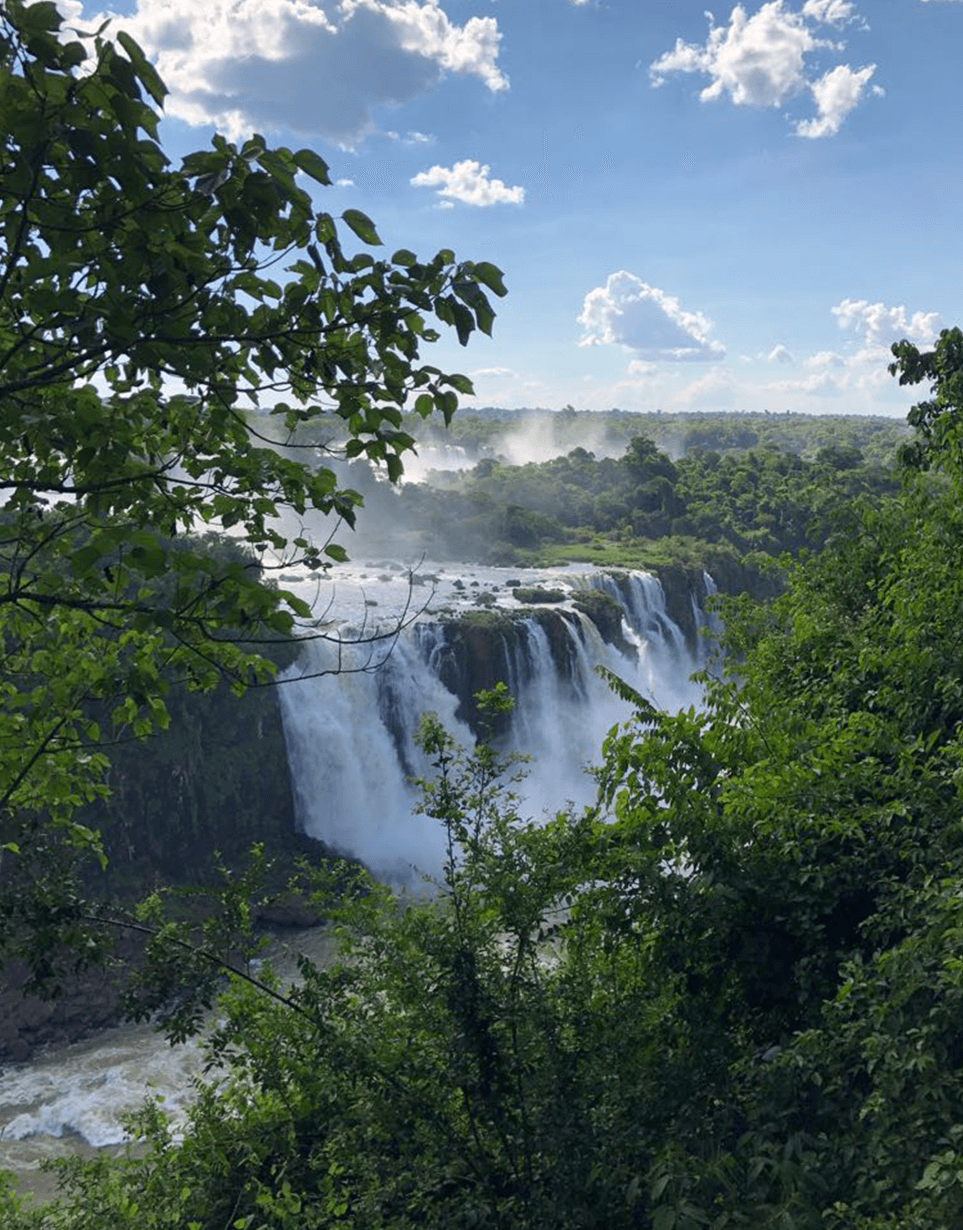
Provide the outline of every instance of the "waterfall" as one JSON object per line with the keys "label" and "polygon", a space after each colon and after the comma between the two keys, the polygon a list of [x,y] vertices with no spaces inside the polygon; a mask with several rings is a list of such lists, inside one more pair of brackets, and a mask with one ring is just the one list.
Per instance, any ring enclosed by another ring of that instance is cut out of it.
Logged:
{"label": "waterfall", "polygon": [[[498,602],[509,623],[471,624],[473,640],[459,639],[458,614],[443,620],[426,614],[401,634],[380,669],[366,672],[362,650],[336,649],[324,641],[308,641],[284,677],[279,696],[299,827],[334,849],[360,857],[378,875],[390,881],[413,882],[423,873],[436,874],[442,859],[442,835],[437,823],[412,812],[417,795],[411,777],[430,774],[431,768],[412,740],[422,712],[433,711],[462,744],[472,744],[467,712],[472,691],[502,678],[517,703],[501,742],[506,750],[531,756],[528,775],[520,787],[524,814],[536,816],[571,803],[580,807],[593,799],[594,784],[586,769],[597,762],[606,731],[629,712],[594,669],[604,664],[661,708],[672,709],[699,702],[699,691],[688,679],[701,663],[688,649],[683,633],[669,615],[659,578],[643,573],[583,573],[554,574],[551,583],[568,591],[569,602],[536,611],[512,610],[508,599]],[[623,646],[606,644],[592,619],[570,604],[588,587],[610,595],[622,609]],[[340,662],[349,671],[325,675]]]}
{"label": "waterfall", "polygon": [[[434,873],[438,869],[441,849],[435,822],[413,813],[417,794],[410,777],[429,774],[431,768],[412,740],[422,712],[433,710],[459,739],[470,743],[472,733],[456,717],[457,698],[441,684],[431,665],[434,629],[416,624],[415,635],[400,636],[382,666],[373,671],[364,670],[367,656],[361,649],[337,651],[325,641],[308,641],[280,686],[280,705],[299,828],[338,851],[361,856],[375,872],[388,880],[413,881],[422,872]],[[338,658],[345,669],[337,674],[324,673],[336,669]]]}

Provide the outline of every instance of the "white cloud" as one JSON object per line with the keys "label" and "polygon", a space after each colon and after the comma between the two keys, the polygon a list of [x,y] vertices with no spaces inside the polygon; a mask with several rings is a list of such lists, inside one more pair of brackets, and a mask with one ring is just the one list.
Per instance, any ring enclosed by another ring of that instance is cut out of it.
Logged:
{"label": "white cloud", "polygon": [[794,362],[793,355],[786,346],[780,343],[774,346],[766,357],[769,362],[786,365]]}
{"label": "white cloud", "polygon": [[905,413],[905,397],[888,373],[889,347],[896,340],[908,338],[920,344],[931,344],[941,326],[939,313],[918,311],[911,313],[903,306],[888,306],[881,302],[872,303],[867,300],[845,299],[830,310],[840,328],[855,336],[855,348],[845,353],[829,350],[814,352],[802,362],[808,373],[799,379],[775,381],[761,387],[771,392],[787,396],[798,394],[806,398],[842,398],[840,408],[850,411],[859,410],[879,413],[900,407]]}
{"label": "white cloud", "polygon": [[657,367],[654,363],[643,360],[634,359],[629,362],[626,370],[628,375],[643,376],[649,376],[657,371]]}
{"label": "white cloud", "polygon": [[472,370],[469,374],[473,379],[478,378],[512,378],[517,377],[518,373],[513,369],[508,367],[499,367],[485,367]]}
{"label": "white cloud", "polygon": [[811,88],[817,107],[817,116],[810,120],[796,124],[796,134],[808,138],[817,138],[836,134],[846,117],[859,103],[866,87],[875,70],[875,64],[856,71],[845,65],[838,65],[812,84]]}
{"label": "white cloud", "polygon": [[768,391],[784,394],[799,393],[809,396],[833,396],[842,392],[849,382],[844,378],[826,369],[814,372],[798,380],[789,380],[775,381],[763,386]]}
{"label": "white cloud", "polygon": [[817,35],[817,26],[864,25],[849,0],[808,0],[798,12],[788,7],[785,0],[770,0],[750,16],[740,3],[732,9],[728,26],[716,25],[710,13],[710,32],[704,45],[676,41],[676,46],[649,65],[653,85],[658,86],[672,73],[698,73],[711,78],[699,96],[705,102],[728,96],[736,106],[781,109],[790,98],[811,92],[818,111],[814,118],[795,122],[796,134],[811,138],[833,135],[864,95],[867,83],[875,71],[874,64],[857,70],[844,63],[814,78],[807,58],[820,51],[840,52],[844,45]]}
{"label": "white cloud", "polygon": [[354,187],[356,182],[349,178],[340,178],[335,181],[335,186],[343,188]]}
{"label": "white cloud", "polygon": [[865,28],[869,28],[856,12],[854,4],[847,0],[806,0],[802,10],[802,16],[811,18],[818,23],[834,25],[838,27],[856,22]]}
{"label": "white cloud", "polygon": [[630,272],[622,270],[610,275],[605,285],[589,291],[584,298],[583,310],[578,319],[585,332],[579,345],[618,344],[647,360],[685,361],[690,360],[717,360],[724,357],[725,351],[721,343],[708,337],[714,325],[702,313],[684,311],[677,300],[659,288],[649,285]]}
{"label": "white cloud", "polygon": [[236,137],[253,129],[268,131],[286,129],[348,145],[373,128],[373,107],[403,104],[437,85],[448,72],[474,76],[496,93],[509,85],[497,64],[501,34],[493,17],[471,17],[461,26],[447,17],[438,0],[202,0],[138,0],[133,16],[117,18],[112,29],[128,29],[153,59],[171,91],[166,112],[195,125],[212,123]]}
{"label": "white cloud", "polygon": [[437,187],[443,204],[450,205],[455,201],[478,207],[487,207],[499,204],[523,204],[526,190],[520,186],[507,187],[502,180],[489,178],[490,167],[469,158],[456,163],[449,169],[436,164],[428,170],[417,174],[409,181],[415,187]]}
{"label": "white cloud", "polygon": [[805,360],[805,365],[812,370],[819,370],[831,367],[841,368],[845,366],[845,361],[844,357],[836,352],[826,350],[817,352],[810,356]]}
{"label": "white cloud", "polygon": [[736,408],[742,386],[738,385],[724,369],[713,369],[669,396],[668,403],[671,408],[686,409],[705,407],[713,409]]}
{"label": "white cloud", "polygon": [[939,313],[918,311],[909,314],[905,306],[887,306],[881,302],[870,303],[866,300],[845,299],[831,309],[839,327],[859,334],[867,348],[888,348],[892,343],[905,338],[920,344],[928,345],[933,343],[942,325]]}

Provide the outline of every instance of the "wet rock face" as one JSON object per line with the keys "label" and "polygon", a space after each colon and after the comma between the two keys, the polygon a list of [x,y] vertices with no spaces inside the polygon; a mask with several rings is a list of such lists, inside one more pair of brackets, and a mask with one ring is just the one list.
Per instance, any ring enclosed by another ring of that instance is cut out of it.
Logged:
{"label": "wet rock face", "polygon": [[[676,623],[683,633],[690,652],[696,653],[700,629],[704,625],[710,591],[707,587],[705,571],[698,567],[679,564],[657,568],[657,572],[665,597],[667,615]],[[749,594],[754,599],[763,601],[777,596],[783,589],[778,573],[766,572],[735,559],[713,559],[707,569],[718,592],[727,595]]]}
{"label": "wet rock face", "polygon": [[[0,1064],[25,1062],[44,1046],[76,1042],[120,1020],[120,991],[115,974],[104,968],[93,968],[65,979],[61,995],[47,999],[23,992],[29,977],[25,964],[12,962],[4,968],[0,996]],[[134,959],[142,947],[138,941],[118,945],[117,957]]]}
{"label": "wet rock face", "polygon": [[701,621],[696,612],[705,612],[708,593],[703,569],[678,565],[658,568],[657,572],[665,597],[666,614],[682,631],[690,653],[697,655]]}
{"label": "wet rock face", "polygon": [[[530,610],[471,612],[444,624],[444,647],[436,654],[436,670],[442,682],[459,700],[457,717],[478,733],[480,726],[475,694],[503,682],[513,691],[523,688],[533,677],[535,651],[532,628],[536,624],[544,633],[555,669],[561,679],[572,680],[577,669],[577,650],[574,638],[582,636],[578,616],[571,611],[540,606]],[[617,600],[596,591],[586,591],[575,599],[574,605],[592,620],[604,640],[625,652],[633,650],[622,634],[622,612]],[[491,736],[496,737],[507,733],[510,718],[505,715],[496,720]]]}
{"label": "wet rock face", "polygon": [[593,622],[603,640],[625,654],[635,654],[635,648],[625,638],[623,631],[623,611],[618,601],[608,594],[598,590],[587,590],[574,599],[573,605]]}
{"label": "wet rock face", "polygon": [[[511,687],[516,680],[520,630],[517,621],[512,614],[494,611],[469,613],[444,625],[444,645],[438,654],[436,670],[443,685],[458,698],[457,717],[475,731],[479,729],[479,712],[474,697],[479,690],[491,690],[498,682],[505,682]],[[507,714],[496,719],[492,736],[506,734],[510,720]]]}

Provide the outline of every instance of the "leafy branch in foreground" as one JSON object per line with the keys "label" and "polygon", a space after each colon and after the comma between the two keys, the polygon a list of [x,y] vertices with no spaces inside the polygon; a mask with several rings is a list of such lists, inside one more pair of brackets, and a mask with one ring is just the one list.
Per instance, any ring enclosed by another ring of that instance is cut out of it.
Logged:
{"label": "leafy branch in foreground", "polygon": [[[440,337],[435,322],[453,327],[462,343],[494,321],[488,296],[505,294],[500,272],[489,263],[458,262],[447,248],[426,261],[403,249],[382,258],[375,224],[357,209],[334,216],[316,206],[314,196],[331,182],[324,161],[311,150],[272,149],[257,135],[238,147],[221,137],[174,168],[157,139],[165,86],[130,36],[71,31],[54,4],[8,0],[0,10],[0,541],[0,880],[7,892],[25,842],[96,847],[95,832],[70,824],[76,808],[103,795],[105,761],[100,746],[125,729],[139,735],[164,724],[167,678],[207,689],[224,677],[239,687],[271,678],[272,666],[255,652],[259,641],[287,638],[312,614],[302,599],[265,581],[270,570],[300,563],[322,572],[345,555],[332,533],[354,523],[361,497],[340,484],[331,460],[362,455],[397,480],[414,439],[402,425],[405,407],[449,420],[471,381],[423,362],[421,348]],[[324,422],[327,444],[305,455],[280,447],[305,422]],[[247,551],[211,551],[196,535],[211,530],[230,533]],[[311,520],[322,527],[318,540],[303,526]],[[8,917],[4,940],[18,930]]]}

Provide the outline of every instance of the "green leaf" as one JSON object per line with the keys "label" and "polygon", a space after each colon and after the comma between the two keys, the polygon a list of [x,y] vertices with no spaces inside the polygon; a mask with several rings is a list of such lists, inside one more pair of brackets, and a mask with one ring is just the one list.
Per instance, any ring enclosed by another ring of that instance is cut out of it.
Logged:
{"label": "green leaf", "polygon": [[246,140],[240,151],[240,156],[250,162],[257,161],[266,147],[266,142],[262,135],[254,133],[252,137]]}
{"label": "green leaf", "polygon": [[450,303],[451,311],[459,342],[462,346],[466,346],[475,327],[475,320],[470,310],[461,303],[451,298]]}
{"label": "green leaf", "polygon": [[328,165],[313,151],[309,149],[300,149],[293,154],[294,160],[298,167],[318,183],[327,186],[331,184]]}
{"label": "green leaf", "polygon": [[451,373],[446,378],[447,383],[458,392],[466,396],[470,396],[474,394],[474,386],[471,380],[467,376],[457,373]]}
{"label": "green leaf", "polygon": [[63,20],[56,4],[48,0],[36,0],[36,2],[30,3],[23,9],[20,16],[25,30],[31,33],[49,32],[59,30]]}
{"label": "green leaf", "polygon": [[471,267],[471,274],[480,281],[499,297],[507,295],[507,289],[504,284],[502,271],[492,263],[482,261],[473,263]]}
{"label": "green leaf", "polygon": [[123,48],[134,67],[137,76],[157,105],[162,107],[168,91],[153,65],[149,61],[143,51],[133,38],[123,30],[119,30],[117,34],[117,40]]}
{"label": "green leaf", "polygon": [[276,182],[290,188],[294,187],[294,173],[293,160],[287,151],[264,149],[257,155],[257,162]]}
{"label": "green leaf", "polygon": [[341,214],[341,218],[354,233],[359,238],[364,242],[373,246],[379,246],[382,242],[370,218],[360,210],[348,209]]}

